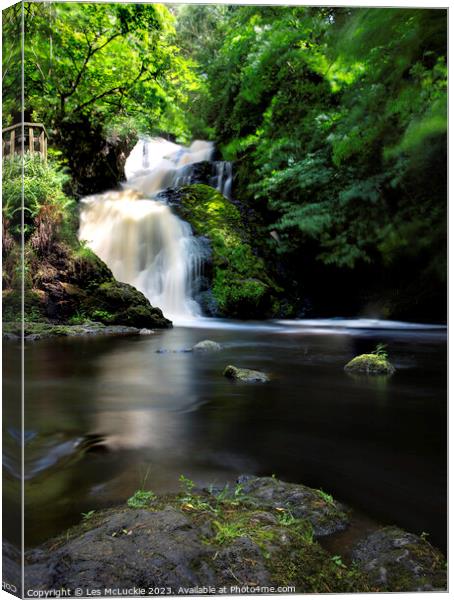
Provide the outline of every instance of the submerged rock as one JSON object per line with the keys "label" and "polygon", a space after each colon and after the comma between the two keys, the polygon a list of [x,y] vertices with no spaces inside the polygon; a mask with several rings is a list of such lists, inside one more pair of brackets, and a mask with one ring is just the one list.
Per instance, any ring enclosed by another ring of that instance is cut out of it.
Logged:
{"label": "submerged rock", "polygon": [[376,375],[374,374],[381,375],[386,374],[390,375],[395,372],[395,368],[386,357],[378,354],[362,354],[352,359],[344,368],[346,372]]}
{"label": "submerged rock", "polygon": [[352,553],[352,558],[357,564],[360,569],[366,573],[371,583],[382,590],[395,592],[416,591],[446,590],[446,571],[445,560],[442,554],[423,538],[395,527],[386,527],[370,534],[355,547]]}
{"label": "submerged rock", "polygon": [[246,383],[264,383],[269,381],[269,377],[266,373],[259,371],[250,369],[242,368],[238,368],[232,365],[228,365],[224,370],[223,375],[227,378]]}
{"label": "submerged rock", "polygon": [[216,352],[221,350],[222,348],[220,344],[216,342],[209,340],[204,340],[199,342],[192,347],[192,350],[196,352]]}

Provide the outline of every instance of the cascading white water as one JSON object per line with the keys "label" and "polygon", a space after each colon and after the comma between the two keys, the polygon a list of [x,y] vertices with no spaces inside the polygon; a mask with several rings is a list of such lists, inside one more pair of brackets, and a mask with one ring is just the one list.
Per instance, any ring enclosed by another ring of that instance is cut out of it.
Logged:
{"label": "cascading white water", "polygon": [[[127,181],[123,191],[112,191],[82,199],[79,236],[109,267],[117,280],[129,283],[144,293],[153,306],[157,306],[176,324],[182,324],[201,315],[201,310],[194,298],[204,256],[204,247],[192,234],[190,225],[174,215],[165,203],[155,198],[156,194],[166,188],[190,182],[192,164],[211,159],[214,149],[212,142],[196,141],[187,148],[160,138],[139,140],[126,161],[125,170]],[[218,163],[217,173],[210,183],[226,194],[230,194],[232,174],[230,163]]]}

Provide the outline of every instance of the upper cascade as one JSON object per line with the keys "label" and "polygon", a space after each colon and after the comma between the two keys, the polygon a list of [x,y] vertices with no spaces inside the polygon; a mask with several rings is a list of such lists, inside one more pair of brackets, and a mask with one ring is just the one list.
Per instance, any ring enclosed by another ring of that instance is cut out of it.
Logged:
{"label": "upper cascade", "polygon": [[[184,185],[192,182],[195,164],[207,161],[212,161],[215,147],[213,142],[196,140],[188,147],[183,146],[161,138],[141,138],[137,143],[126,160],[125,173],[127,181],[126,186],[140,192],[146,196],[152,196],[167,188]],[[208,183],[229,198],[231,194],[232,180],[232,166],[230,162],[218,161],[213,163]]]}

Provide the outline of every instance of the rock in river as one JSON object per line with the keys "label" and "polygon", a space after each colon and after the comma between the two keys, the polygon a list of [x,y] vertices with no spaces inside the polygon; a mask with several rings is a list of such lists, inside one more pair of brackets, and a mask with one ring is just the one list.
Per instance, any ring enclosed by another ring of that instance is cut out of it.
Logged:
{"label": "rock in river", "polygon": [[383,590],[397,592],[442,590],[446,590],[446,570],[444,556],[422,537],[404,531],[396,527],[386,527],[372,533],[357,544],[352,553],[352,558],[361,570],[367,574],[371,584],[378,586]]}
{"label": "rock in river", "polygon": [[[92,517],[38,548],[27,551],[25,557],[25,597],[36,597],[36,590],[75,589],[97,589],[164,588],[167,594],[196,595],[203,586],[226,587],[227,593],[237,594],[242,586],[247,586],[257,593],[260,586],[295,586],[296,593],[395,591],[411,589],[446,589],[441,555],[425,541],[399,530],[385,534],[378,532],[364,541],[357,551],[357,568],[342,564],[318,543],[317,538],[347,527],[348,519],[343,507],[326,494],[303,485],[286,483],[277,479],[243,476],[236,487],[213,491],[195,490],[174,496],[156,497],[147,509],[135,509],[124,506],[94,513]],[[403,583],[393,577],[399,561],[405,575]]]}
{"label": "rock in river", "polygon": [[192,347],[192,350],[196,352],[216,352],[221,350],[222,348],[220,344],[211,340],[204,340],[199,342]]}
{"label": "rock in river", "polygon": [[260,371],[243,368],[238,368],[232,365],[228,365],[224,370],[223,375],[227,378],[242,382],[249,383],[264,383],[269,381],[269,376],[265,373]]}
{"label": "rock in river", "polygon": [[352,359],[344,368],[345,371],[351,373],[356,373],[374,375],[392,375],[395,371],[395,367],[390,363],[386,357],[376,354],[362,354]]}

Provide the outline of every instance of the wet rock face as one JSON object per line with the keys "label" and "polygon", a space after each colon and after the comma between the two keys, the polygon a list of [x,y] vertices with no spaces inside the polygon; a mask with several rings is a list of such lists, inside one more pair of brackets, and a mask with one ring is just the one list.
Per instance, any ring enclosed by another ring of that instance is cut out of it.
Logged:
{"label": "wet rock face", "polygon": [[269,377],[266,373],[259,371],[250,369],[242,368],[238,368],[232,365],[228,365],[224,370],[223,375],[229,379],[245,383],[265,383],[269,381]]}
{"label": "wet rock face", "polygon": [[303,485],[286,483],[275,478],[253,477],[243,475],[238,480],[242,485],[243,492],[261,506],[271,507],[275,509],[282,508],[289,510],[294,517],[307,519],[311,523],[314,535],[320,537],[332,534],[345,529],[348,524],[348,516],[345,508],[327,494]]}
{"label": "wet rock face", "polygon": [[40,562],[44,556],[42,552],[32,552],[29,556],[29,565],[26,570],[26,588],[81,587],[123,588],[140,585],[170,587],[177,590],[179,586],[195,586],[201,579],[192,565],[196,564],[206,572],[207,581],[213,581],[213,573],[208,568],[209,550],[197,537],[197,530],[181,512],[169,507],[161,511],[127,510],[114,514],[98,524],[95,528],[65,545],[47,558],[45,565]]}
{"label": "wet rock face", "polygon": [[352,359],[344,368],[345,371],[349,373],[353,373],[373,375],[390,375],[395,372],[395,368],[386,357],[375,354],[363,354]]}
{"label": "wet rock face", "polygon": [[72,179],[69,192],[79,197],[101,192],[107,189],[112,189],[117,187],[119,183],[125,179],[124,168],[127,157],[137,140],[136,135],[123,135],[113,134],[106,136],[100,124],[96,125],[91,123],[88,117],[81,117],[76,121],[63,122],[56,132],[56,142],[59,148],[63,150],[66,155],[72,157],[68,165]]}
{"label": "wet rock face", "polygon": [[134,586],[170,588],[175,595],[182,588],[194,588],[201,586],[236,585],[239,581],[244,585],[270,585],[272,579],[263,553],[257,543],[246,537],[237,537],[228,544],[217,545],[213,540],[215,531],[209,527],[196,523],[175,508],[169,507],[155,512],[143,510],[126,510],[115,513],[98,524],[92,530],[64,545],[49,555],[41,550],[29,552],[27,559],[26,589],[79,588],[126,588]]}
{"label": "wet rock face", "polygon": [[446,567],[443,555],[423,538],[394,527],[386,527],[371,534],[364,540],[358,543],[352,553],[352,557],[362,571],[366,573],[371,583],[387,591],[421,591],[446,590]]}

